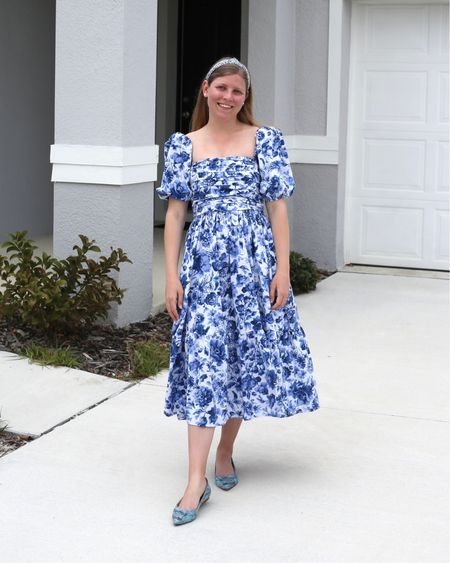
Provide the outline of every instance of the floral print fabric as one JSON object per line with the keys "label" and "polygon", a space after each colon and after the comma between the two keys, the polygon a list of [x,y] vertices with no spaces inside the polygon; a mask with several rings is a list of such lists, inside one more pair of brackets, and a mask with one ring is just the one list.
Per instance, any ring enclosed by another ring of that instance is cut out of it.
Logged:
{"label": "floral print fabric", "polygon": [[264,202],[292,195],[295,185],[282,132],[274,127],[261,127],[256,132],[256,147],[254,156],[211,157],[192,163],[192,143],[189,137],[179,132],[173,133],[164,146],[165,163],[161,186],[155,189],[162,199],[171,197],[185,201],[192,200],[193,220],[187,232],[180,276],[184,297],[178,320],[173,323],[169,374],[163,413],[197,426],[222,426],[229,418],[238,417],[248,420],[258,416],[288,417],[297,413],[317,410],[319,405],[310,350],[299,317],[291,287],[287,303],[277,310],[272,310],[269,297],[270,283],[276,271],[275,247],[270,223],[264,212]]}

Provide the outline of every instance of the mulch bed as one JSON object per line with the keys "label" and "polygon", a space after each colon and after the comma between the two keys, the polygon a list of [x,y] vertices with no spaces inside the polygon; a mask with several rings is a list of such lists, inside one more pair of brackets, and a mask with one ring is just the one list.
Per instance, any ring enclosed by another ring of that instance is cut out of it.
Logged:
{"label": "mulch bed", "polygon": [[[81,362],[79,369],[93,373],[123,380],[133,379],[129,355],[129,347],[135,343],[152,339],[158,341],[167,346],[170,341],[172,321],[167,311],[148,318],[144,321],[132,323],[125,327],[119,328],[108,325],[96,325],[89,330],[79,334],[65,335],[59,335],[57,340],[58,346],[65,347],[69,346]],[[0,350],[23,355],[24,347],[33,344],[49,347],[53,347],[56,343],[46,335],[39,332],[32,327],[21,325],[12,325],[5,321],[0,320]]]}
{"label": "mulch bed", "polygon": [[6,431],[0,433],[0,457],[1,457],[25,444],[34,439],[33,437],[17,434]]}

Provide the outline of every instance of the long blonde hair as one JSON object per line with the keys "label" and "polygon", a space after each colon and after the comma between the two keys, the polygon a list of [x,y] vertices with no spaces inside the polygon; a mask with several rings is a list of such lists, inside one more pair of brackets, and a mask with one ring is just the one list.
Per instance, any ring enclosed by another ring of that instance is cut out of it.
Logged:
{"label": "long blonde hair", "polygon": [[[213,71],[208,78],[208,86],[215,79],[219,77],[234,74],[238,74],[244,79],[247,93],[244,104],[237,115],[238,121],[254,126],[260,125],[255,120],[253,116],[252,103],[253,103],[252,86],[249,87],[247,77],[245,70],[233,64],[224,64]],[[209,112],[206,99],[203,95],[201,85],[200,85],[195,106],[193,112],[190,127],[190,131],[195,131],[203,127],[208,122],[209,116]],[[222,57],[220,60],[229,57]]]}

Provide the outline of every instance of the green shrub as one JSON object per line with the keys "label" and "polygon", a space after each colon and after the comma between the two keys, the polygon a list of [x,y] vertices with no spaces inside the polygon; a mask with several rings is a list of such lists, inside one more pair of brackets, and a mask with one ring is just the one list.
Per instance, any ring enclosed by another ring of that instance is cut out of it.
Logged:
{"label": "green shrub", "polygon": [[311,291],[316,289],[316,285],[320,278],[319,272],[315,263],[312,259],[304,257],[302,254],[292,251],[290,253],[290,280],[294,295]]}
{"label": "green shrub", "polygon": [[110,303],[114,301],[120,304],[125,290],[118,288],[115,280],[107,274],[112,270],[119,271],[121,262],[131,262],[122,249],[112,250],[110,257],[100,256],[99,261],[87,257],[87,252],[100,252],[100,248],[83,235],[79,235],[83,245],[72,247],[77,253],[62,260],[54,258],[44,252],[42,256],[34,257],[34,251],[38,248],[26,237],[27,231],[19,231],[9,235],[9,241],[2,244],[11,255],[7,256],[0,255],[0,283],[5,291],[0,294],[0,319],[15,321],[31,325],[40,330],[54,334],[58,332],[68,333],[91,327],[96,319],[107,317]]}

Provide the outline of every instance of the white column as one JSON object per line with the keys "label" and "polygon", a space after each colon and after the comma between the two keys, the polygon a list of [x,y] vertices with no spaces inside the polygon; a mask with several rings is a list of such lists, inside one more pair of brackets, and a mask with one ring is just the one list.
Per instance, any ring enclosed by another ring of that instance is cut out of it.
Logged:
{"label": "white column", "polygon": [[152,299],[153,212],[153,182],[157,176],[158,147],[154,145],[157,12],[157,0],[57,0],[56,13],[55,144],[51,147],[52,179],[55,183],[54,202],[54,254],[60,258],[71,254],[73,245],[81,243],[78,234],[94,238],[104,254],[109,254],[111,246],[122,248],[134,263],[123,263],[119,273],[113,272],[119,286],[126,290],[122,305],[113,307],[108,320],[118,326],[146,318],[151,313]]}

